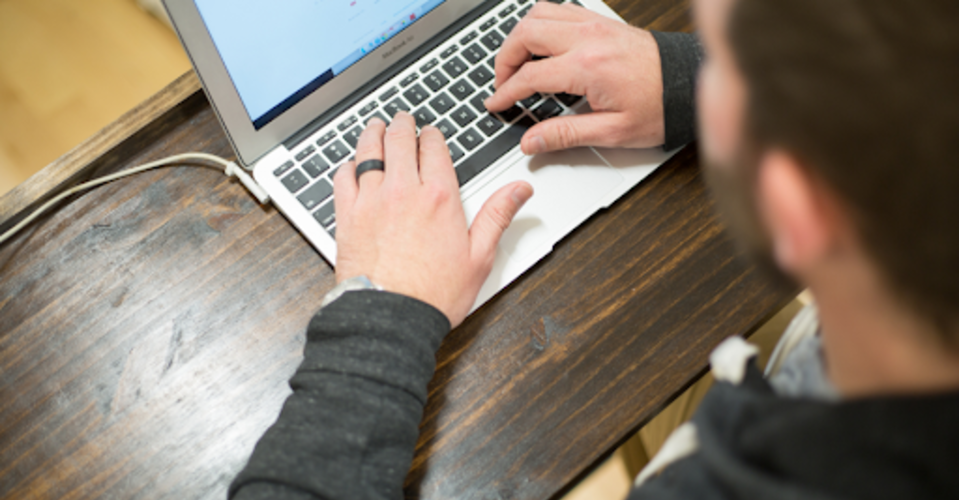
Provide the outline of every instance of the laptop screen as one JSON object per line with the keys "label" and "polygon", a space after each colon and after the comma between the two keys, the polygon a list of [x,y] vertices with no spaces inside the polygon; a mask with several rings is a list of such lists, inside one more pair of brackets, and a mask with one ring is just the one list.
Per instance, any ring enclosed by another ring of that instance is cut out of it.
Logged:
{"label": "laptop screen", "polygon": [[196,5],[254,128],[258,130],[358,61],[367,54],[442,3],[445,0],[285,0],[277,3],[260,0],[196,0]]}

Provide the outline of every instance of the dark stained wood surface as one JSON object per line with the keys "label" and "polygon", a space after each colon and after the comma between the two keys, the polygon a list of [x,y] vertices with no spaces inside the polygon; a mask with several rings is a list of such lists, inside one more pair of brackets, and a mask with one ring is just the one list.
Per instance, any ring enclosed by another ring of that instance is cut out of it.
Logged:
{"label": "dark stained wood surface", "polygon": [[[273,422],[289,390],[285,384],[300,360],[306,325],[334,278],[330,267],[273,208],[262,208],[236,183],[214,168],[170,167],[116,182],[72,198],[0,248],[0,498],[224,498],[227,485],[243,465],[259,435]],[[748,333],[794,294],[772,286],[735,257],[735,249],[716,220],[699,175],[695,149],[690,146],[607,211],[600,213],[554,248],[554,252],[451,333],[442,346],[407,491],[410,498],[538,499],[556,496],[705,371],[708,351],[727,335]],[[188,74],[15,194],[0,199],[1,228],[64,185],[177,153],[194,150],[234,156],[194,77]],[[665,0],[621,1],[612,5],[634,24],[664,30],[689,30],[688,3]]]}

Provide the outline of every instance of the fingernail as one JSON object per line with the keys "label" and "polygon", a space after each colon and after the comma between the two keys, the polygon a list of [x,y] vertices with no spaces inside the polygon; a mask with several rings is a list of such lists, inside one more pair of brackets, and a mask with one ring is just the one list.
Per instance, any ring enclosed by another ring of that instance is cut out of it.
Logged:
{"label": "fingernail", "polygon": [[529,200],[533,193],[531,187],[527,185],[520,185],[512,191],[511,196],[513,202],[520,206],[524,204]]}
{"label": "fingernail", "polygon": [[538,136],[534,136],[528,141],[527,146],[527,155],[533,155],[538,154],[546,151],[546,144],[542,137]]}

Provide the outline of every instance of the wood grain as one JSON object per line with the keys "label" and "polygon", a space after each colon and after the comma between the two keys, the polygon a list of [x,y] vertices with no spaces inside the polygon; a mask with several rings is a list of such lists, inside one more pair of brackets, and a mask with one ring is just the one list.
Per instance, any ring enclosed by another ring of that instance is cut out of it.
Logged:
{"label": "wood grain", "polygon": [[[221,498],[263,431],[273,422],[288,391],[286,382],[300,360],[306,325],[334,280],[330,267],[274,209],[259,207],[241,187],[214,168],[170,167],[113,183],[68,201],[0,249],[0,498]],[[410,498],[534,499],[555,497],[704,371],[708,351],[727,335],[748,333],[796,293],[774,287],[740,260],[715,216],[698,171],[696,149],[690,146],[605,212],[600,213],[556,246],[554,252],[469,318],[442,345],[406,494]],[[230,145],[193,77],[186,76],[114,129],[92,141],[19,196],[0,199],[0,214],[15,214],[67,183],[191,149],[230,156]],[[613,5],[640,25],[679,30],[689,28],[686,3],[649,0]]]}
{"label": "wood grain", "polygon": [[143,133],[157,136],[164,133],[164,125],[178,122],[173,117],[164,116],[191,105],[206,105],[195,99],[191,101],[190,97],[200,97],[201,87],[195,73],[191,70],[180,77],[154,96],[124,114],[120,118],[103,129],[0,198],[0,232],[19,222],[24,213],[28,213],[64,189],[95,177],[95,172],[110,167],[110,163],[118,160],[111,155],[122,155],[121,149],[140,146],[145,140],[131,140],[138,134]]}

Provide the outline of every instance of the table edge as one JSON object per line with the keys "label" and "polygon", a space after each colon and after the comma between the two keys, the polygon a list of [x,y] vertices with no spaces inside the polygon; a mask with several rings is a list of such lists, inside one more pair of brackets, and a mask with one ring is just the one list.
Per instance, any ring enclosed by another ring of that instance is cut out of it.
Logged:
{"label": "table edge", "polygon": [[130,110],[14,188],[0,198],[0,231],[4,231],[11,227],[31,210],[53,197],[55,193],[78,182],[97,161],[116,149],[136,134],[150,126],[159,118],[177,107],[202,90],[200,82],[194,71],[190,69],[158,92]]}

